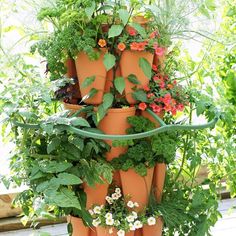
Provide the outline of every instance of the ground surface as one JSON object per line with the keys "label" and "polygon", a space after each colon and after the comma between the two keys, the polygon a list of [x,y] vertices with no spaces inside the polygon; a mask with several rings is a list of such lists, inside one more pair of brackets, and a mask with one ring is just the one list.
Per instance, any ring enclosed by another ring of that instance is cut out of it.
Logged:
{"label": "ground surface", "polygon": [[[220,204],[219,209],[223,216],[223,218],[218,221],[216,225],[212,230],[212,235],[215,236],[236,236],[236,199],[229,199],[227,200],[223,200]],[[0,233],[0,236],[54,236],[67,236],[66,224],[57,224],[59,225],[45,226],[38,230],[32,230],[30,229],[14,231]]]}

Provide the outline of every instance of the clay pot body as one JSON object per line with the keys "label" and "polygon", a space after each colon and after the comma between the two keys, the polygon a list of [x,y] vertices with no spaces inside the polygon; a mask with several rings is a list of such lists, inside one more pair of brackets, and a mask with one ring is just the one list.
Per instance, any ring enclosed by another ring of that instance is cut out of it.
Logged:
{"label": "clay pot body", "polygon": [[[97,236],[117,236],[117,230],[113,228],[112,231],[113,231],[110,235],[109,231],[109,228],[99,227],[96,228],[97,232]],[[134,231],[129,231],[131,232],[125,233],[125,236],[134,236]]]}
{"label": "clay pot body", "polygon": [[[160,127],[160,123],[153,118],[151,114],[150,114],[146,111],[141,111],[141,116],[142,116],[148,119],[152,122],[154,123],[156,128]],[[163,118],[164,114],[160,114],[159,117],[162,118]]]}
{"label": "clay pot body", "polygon": [[161,236],[162,234],[163,225],[163,221],[161,217],[158,217],[156,225],[152,226],[146,225],[144,225],[142,230],[143,232],[142,236]]}
{"label": "clay pot body", "polygon": [[83,222],[81,218],[74,217],[72,216],[68,216],[67,218],[67,222],[72,224],[73,231],[72,236],[90,236],[89,231],[90,231],[89,227],[86,227]]}
{"label": "clay pot body", "polygon": [[[133,90],[131,89],[135,87],[140,88],[141,88],[145,85],[148,85],[149,81],[149,78],[147,78],[143,71],[140,67],[139,65],[139,61],[141,58],[145,58],[149,63],[151,67],[152,64],[154,55],[152,53],[148,52],[142,52],[126,50],[122,53],[120,62],[121,74],[125,79],[125,91],[126,99],[130,104],[134,104],[138,102],[132,97]],[[132,83],[128,80],[128,76],[131,74],[137,75],[136,76],[140,83],[139,85],[136,85]]]}
{"label": "clay pot body", "polygon": [[[82,52],[77,55],[76,62],[76,67],[77,75],[80,86],[80,90],[82,97],[83,97],[89,94],[90,90],[93,88],[97,89],[98,91],[93,97],[89,98],[84,101],[87,104],[95,104],[93,105],[101,104],[104,92],[106,79],[107,72],[103,62],[104,54],[105,54],[105,50],[104,50],[100,52],[100,56],[98,60],[91,61],[88,55]],[[93,83],[88,86],[82,89],[82,85],[86,78],[91,77],[95,75],[95,79]]]}
{"label": "clay pot body", "polygon": [[[70,110],[70,115],[71,115],[75,113],[84,107],[81,105],[67,103],[63,102],[64,109],[66,110]],[[86,118],[86,114],[83,112],[79,114],[79,117]]]}
{"label": "clay pot body", "polygon": [[125,196],[128,195],[130,196],[132,201],[137,203],[140,205],[137,208],[138,211],[142,210],[148,203],[151,188],[153,176],[154,168],[149,168],[147,171],[147,175],[143,177],[136,173],[133,169],[129,169],[128,171],[120,171],[122,186],[123,193]]}
{"label": "clay pot body", "polygon": [[[109,109],[106,115],[100,122],[98,126],[98,128],[104,132],[106,134],[120,134],[118,135],[126,134],[126,130],[131,127],[127,121],[127,118],[135,115],[135,109],[134,107],[130,107],[128,108],[119,108]],[[110,151],[106,153],[106,157],[108,161],[110,161],[114,158],[119,157],[119,155],[124,154],[127,150],[127,148],[123,147],[112,147],[112,141],[110,140],[106,140],[106,141],[111,147]],[[117,186],[121,186],[119,171],[115,171],[114,174],[113,179],[115,182]]]}
{"label": "clay pot body", "polygon": [[84,192],[85,192],[87,196],[87,200],[86,207],[88,209],[90,209],[94,204],[99,205],[105,204],[106,201],[105,198],[107,196],[109,184],[106,182],[102,183],[104,184],[97,184],[93,187],[89,186],[86,184],[84,184]]}
{"label": "clay pot body", "polygon": [[142,236],[142,229],[136,229],[135,232],[135,234],[133,235],[138,236]]}
{"label": "clay pot body", "polygon": [[159,163],[157,164],[156,164],[154,173],[153,184],[155,192],[156,199],[158,203],[161,203],[162,196],[165,179],[166,171],[166,164],[164,163]]}

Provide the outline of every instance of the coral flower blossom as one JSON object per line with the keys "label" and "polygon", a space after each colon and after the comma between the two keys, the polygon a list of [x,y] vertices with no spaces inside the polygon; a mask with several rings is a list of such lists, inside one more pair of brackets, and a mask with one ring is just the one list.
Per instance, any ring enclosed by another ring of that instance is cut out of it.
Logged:
{"label": "coral flower blossom", "polygon": [[171,84],[169,84],[168,83],[167,88],[171,90],[172,89],[175,87]]}
{"label": "coral flower blossom", "polygon": [[150,89],[148,85],[144,85],[143,88],[143,90],[147,92],[151,90]]}
{"label": "coral flower blossom", "polygon": [[155,48],[155,54],[160,57],[164,55],[165,51],[165,48],[160,47],[156,47],[158,48]]}
{"label": "coral flower blossom", "polygon": [[145,49],[145,45],[147,45],[143,42],[144,43],[141,42],[137,44],[137,50],[140,51],[144,51]]}
{"label": "coral flower blossom", "polygon": [[118,48],[120,51],[124,51],[126,47],[126,45],[122,42],[118,44]]}
{"label": "coral flower blossom", "polygon": [[152,32],[149,37],[150,39],[154,39],[157,35],[157,32]]}
{"label": "coral flower blossom", "polygon": [[138,43],[136,42],[132,42],[130,45],[131,50],[138,50]]}
{"label": "coral flower blossom", "polygon": [[98,42],[98,45],[103,48],[104,47],[107,45],[106,40],[102,39],[101,38]]}
{"label": "coral flower blossom", "polygon": [[165,94],[164,98],[162,100],[163,102],[166,106],[169,105],[172,99],[170,94],[168,93],[169,94]]}
{"label": "coral flower blossom", "polygon": [[143,111],[146,110],[147,107],[146,103],[143,102],[139,104],[138,108]]}
{"label": "coral flower blossom", "polygon": [[128,32],[130,36],[134,36],[138,33],[137,32],[134,28],[129,26],[127,29]]}
{"label": "coral flower blossom", "polygon": [[157,67],[154,63],[152,66],[152,70],[156,72],[157,72]]}
{"label": "coral flower blossom", "polygon": [[148,95],[147,93],[147,98],[151,98],[155,96],[154,93],[149,93]]}

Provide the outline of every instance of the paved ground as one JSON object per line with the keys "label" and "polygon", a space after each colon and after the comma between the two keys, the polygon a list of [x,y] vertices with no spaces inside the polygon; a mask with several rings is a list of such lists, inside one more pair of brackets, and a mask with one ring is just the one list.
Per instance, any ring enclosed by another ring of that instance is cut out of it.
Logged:
{"label": "paved ground", "polygon": [[[216,225],[212,230],[212,235],[215,236],[236,236],[236,199],[230,199],[228,200],[223,200],[220,204],[219,209],[223,216],[223,218],[218,221]],[[68,236],[66,228],[66,224],[61,224],[57,225],[47,226],[41,228],[40,230],[32,230],[30,229],[14,231],[0,233],[0,236]]]}

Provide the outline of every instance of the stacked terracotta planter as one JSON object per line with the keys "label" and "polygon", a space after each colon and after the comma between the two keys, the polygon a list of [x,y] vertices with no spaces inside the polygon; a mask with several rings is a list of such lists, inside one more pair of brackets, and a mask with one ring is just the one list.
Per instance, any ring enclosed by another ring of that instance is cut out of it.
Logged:
{"label": "stacked terracotta planter", "polygon": [[[127,101],[133,106],[126,108],[113,108],[109,109],[105,117],[99,123],[98,128],[106,134],[123,135],[130,126],[127,121],[128,117],[136,115],[136,110],[133,105],[137,103],[132,96],[132,88],[134,85],[128,81],[129,74],[135,74],[140,83],[137,87],[141,88],[150,82],[139,66],[139,62],[140,58],[144,58],[151,64],[156,64],[162,61],[149,52],[134,52],[127,50],[122,53],[120,63],[116,75],[122,76],[125,80],[125,94]],[[162,193],[164,184],[166,167],[165,163],[160,164],[156,164],[155,168],[148,169],[147,176],[143,177],[137,174],[134,170],[130,169],[127,171],[118,171],[114,172],[113,179],[116,185],[121,186],[124,195],[130,195],[132,201],[139,203],[138,211],[142,211],[147,205],[152,187],[154,188],[157,201],[161,202]],[[103,63],[104,51],[102,51],[98,60],[94,61],[90,61],[87,55],[83,53],[79,54],[75,62],[76,69],[71,61],[73,74],[76,72],[79,79],[79,84],[77,84],[78,93],[83,97],[88,94],[93,87],[98,91],[95,96],[84,101],[87,104],[98,105],[102,103],[103,94],[113,86],[112,82],[113,78],[113,71],[107,71]],[[105,198],[107,194],[109,185],[105,182],[104,184],[97,184],[93,189],[84,183],[84,190],[87,195],[87,209],[91,208],[94,204],[105,204]],[[71,216],[70,221],[74,226],[74,231],[73,236],[94,236],[117,235],[115,234],[110,234],[103,228],[90,229],[84,226],[81,220],[77,221]],[[162,236],[163,220],[159,217],[155,226],[144,226],[143,229],[124,234],[128,236]],[[128,148],[122,147],[112,147],[112,142],[109,140],[104,140],[111,146],[111,150],[106,154],[107,162],[126,152]],[[82,108],[78,105],[64,104],[65,108],[69,110],[73,113]],[[90,85],[85,88],[78,86],[82,84],[85,79],[94,76],[94,80]],[[156,124],[156,128],[160,125],[147,113],[143,111],[142,116],[146,117]],[[67,74],[71,78],[69,70]],[[76,230],[81,227],[78,232]]]}

